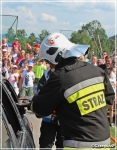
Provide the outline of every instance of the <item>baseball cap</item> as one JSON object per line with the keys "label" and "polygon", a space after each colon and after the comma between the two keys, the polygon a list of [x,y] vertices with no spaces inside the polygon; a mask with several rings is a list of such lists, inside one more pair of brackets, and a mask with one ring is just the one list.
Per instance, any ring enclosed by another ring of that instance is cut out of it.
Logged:
{"label": "baseball cap", "polygon": [[7,52],[7,49],[3,49],[2,52]]}
{"label": "baseball cap", "polygon": [[36,39],[38,40],[35,40],[36,43],[40,43],[40,40]]}
{"label": "baseball cap", "polygon": [[16,40],[18,40],[17,36],[15,39]]}
{"label": "baseball cap", "polygon": [[33,68],[33,63],[28,63],[28,66],[32,66]]}
{"label": "baseball cap", "polygon": [[15,65],[13,65],[12,68],[19,68]]}

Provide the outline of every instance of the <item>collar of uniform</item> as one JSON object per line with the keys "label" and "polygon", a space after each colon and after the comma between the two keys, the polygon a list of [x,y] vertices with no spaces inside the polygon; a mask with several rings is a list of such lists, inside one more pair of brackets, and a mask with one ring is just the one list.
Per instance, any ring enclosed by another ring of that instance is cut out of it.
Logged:
{"label": "collar of uniform", "polygon": [[82,61],[77,60],[77,58],[75,57],[69,57],[71,58],[63,59],[62,59],[60,63],[57,65],[56,66],[56,70],[63,67],[67,70],[73,70],[77,68],[79,68],[85,66],[86,66],[87,63]]}
{"label": "collar of uniform", "polygon": [[78,60],[74,60],[76,61],[71,61],[67,63],[64,67],[67,71],[73,70],[79,68],[86,66],[88,64],[86,62]]}

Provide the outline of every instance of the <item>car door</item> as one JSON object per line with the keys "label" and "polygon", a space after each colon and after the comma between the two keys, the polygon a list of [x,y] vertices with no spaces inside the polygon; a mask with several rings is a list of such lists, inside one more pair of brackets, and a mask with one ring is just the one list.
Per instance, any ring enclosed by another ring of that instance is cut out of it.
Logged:
{"label": "car door", "polygon": [[0,139],[1,143],[1,146],[0,147],[3,148],[4,148],[8,150],[9,149],[13,149],[15,147],[19,147],[19,144],[14,132],[11,125],[9,123],[7,119],[7,118],[3,105],[1,107],[2,116],[0,112],[1,125],[0,123],[0,129],[2,129],[1,132],[2,133],[1,136],[1,141]]}
{"label": "car door", "polygon": [[[3,77],[2,84],[2,106],[4,107],[2,107],[5,113],[7,120],[10,125],[12,129],[11,129],[16,137],[17,138],[18,144],[13,146],[17,146],[12,148],[33,148],[35,147],[33,138],[32,133],[28,131],[30,129],[29,124],[28,126],[28,130],[27,129],[25,122],[26,119],[25,118],[23,114],[21,118],[21,116],[18,109],[16,105],[16,103],[18,100],[18,98],[14,91],[14,90],[8,81],[4,78]],[[5,124],[5,121],[2,122]],[[2,134],[3,136],[3,133]]]}

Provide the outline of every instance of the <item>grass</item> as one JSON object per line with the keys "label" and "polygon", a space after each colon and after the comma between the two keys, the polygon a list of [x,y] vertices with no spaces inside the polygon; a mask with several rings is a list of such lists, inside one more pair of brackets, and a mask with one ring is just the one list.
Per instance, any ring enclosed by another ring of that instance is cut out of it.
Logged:
{"label": "grass", "polygon": [[[110,127],[110,134],[114,139],[115,137],[115,128]],[[111,145],[112,144],[115,142],[111,141]],[[116,136],[117,138],[117,134],[116,132]]]}
{"label": "grass", "polygon": [[[115,125],[115,128],[111,127],[110,128],[110,134],[117,142],[117,139],[114,138],[117,138],[117,129],[115,129],[116,127]],[[110,144],[110,145],[115,144],[111,139]],[[107,111],[108,121],[109,119],[109,111]],[[117,110],[115,111],[114,109],[114,114],[116,115],[117,114]],[[117,150],[117,146],[116,144],[116,150]],[[117,119],[117,118],[116,117],[116,119]],[[115,148],[113,149],[114,150]]]}

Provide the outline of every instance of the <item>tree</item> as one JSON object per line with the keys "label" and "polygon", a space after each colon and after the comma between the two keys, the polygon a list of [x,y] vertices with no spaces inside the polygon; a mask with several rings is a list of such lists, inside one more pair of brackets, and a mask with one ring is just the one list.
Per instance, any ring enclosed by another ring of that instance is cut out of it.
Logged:
{"label": "tree", "polygon": [[21,45],[21,49],[24,49],[25,51],[26,47],[26,37],[25,37],[27,34],[25,30],[24,29],[20,29],[18,30],[17,31],[17,36]]}
{"label": "tree", "polygon": [[20,29],[18,30],[17,31],[17,36],[21,37],[25,37],[27,35],[24,29]]}
{"label": "tree", "polygon": [[46,36],[50,34],[49,31],[45,30],[43,30],[42,29],[41,34],[38,35],[41,42],[42,40],[43,42],[43,40]]}
{"label": "tree", "polygon": [[80,31],[79,29],[77,32],[73,32],[71,35],[71,42],[78,44],[86,44],[90,45],[90,51],[89,56],[93,55],[92,54],[92,49],[94,49],[94,54],[98,56],[98,57],[102,57],[101,56],[102,51],[107,51],[108,54],[112,54],[112,53],[114,49],[114,45],[115,47],[114,41],[113,39],[109,39],[106,34],[105,30],[102,28],[101,23],[96,20],[95,20],[91,22],[90,22],[85,25],[82,26]]}
{"label": "tree", "polygon": [[81,30],[77,31],[76,33],[76,31],[71,34],[71,36],[70,41],[77,44],[85,44],[90,43],[90,39],[91,40],[89,36],[87,35],[86,31],[79,31]]}
{"label": "tree", "polygon": [[35,33],[31,33],[28,38],[27,43],[29,43],[32,47],[36,39]]}
{"label": "tree", "polygon": [[[76,31],[71,34],[71,36],[70,41],[76,44],[83,44],[90,45],[91,48],[89,49],[92,50],[90,49],[95,48],[94,40],[93,42],[92,40],[89,36],[85,30],[80,30],[78,31],[76,33]],[[90,58],[92,52],[90,52],[89,55]]]}
{"label": "tree", "polygon": [[7,32],[6,37],[7,38],[9,43],[12,43],[14,40],[15,36],[14,29],[13,28],[9,28]]}
{"label": "tree", "polygon": [[21,49],[26,50],[27,49],[26,46],[26,42],[27,42],[26,38],[21,36],[21,37],[18,36],[19,41],[21,45]]}
{"label": "tree", "polygon": [[[104,48],[107,53],[109,51],[107,46],[105,44],[108,38],[104,29],[102,28],[101,23],[96,20],[95,20],[91,22],[90,22],[85,25],[82,26],[82,30],[87,31],[87,35],[88,34],[91,39],[92,37],[93,42],[94,41],[96,48],[95,52],[96,50],[97,52],[96,53],[101,56],[101,54]],[[103,39],[103,42],[100,40]]]}

